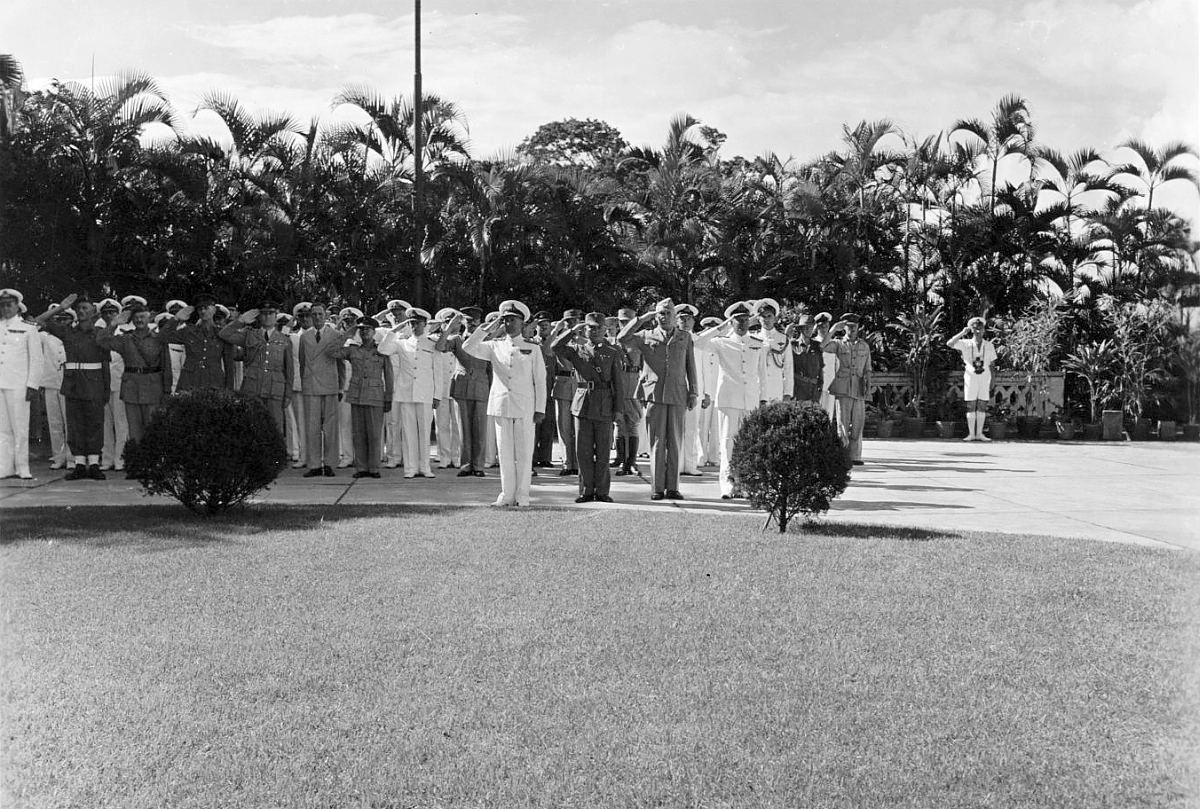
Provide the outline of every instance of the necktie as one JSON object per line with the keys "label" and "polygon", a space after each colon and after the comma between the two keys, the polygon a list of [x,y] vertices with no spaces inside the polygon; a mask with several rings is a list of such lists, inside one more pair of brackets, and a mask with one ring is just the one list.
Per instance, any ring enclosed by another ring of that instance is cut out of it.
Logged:
{"label": "necktie", "polygon": [[319,330],[315,332],[315,339],[318,344],[320,341],[320,332]]}

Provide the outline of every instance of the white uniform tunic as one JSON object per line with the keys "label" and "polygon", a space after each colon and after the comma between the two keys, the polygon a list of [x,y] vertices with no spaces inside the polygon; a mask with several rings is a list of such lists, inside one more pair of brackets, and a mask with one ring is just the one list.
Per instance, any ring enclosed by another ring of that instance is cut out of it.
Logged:
{"label": "white uniform tunic", "polygon": [[[990,340],[983,340],[981,345],[976,345],[974,338],[964,338],[956,342],[954,347],[962,356],[965,364],[964,379],[964,401],[990,400],[991,366],[997,359],[995,347]],[[982,370],[977,373],[977,368]]]}
{"label": "white uniform tunic", "polygon": [[713,327],[697,337],[696,344],[702,348],[707,348],[716,354],[719,364],[716,401],[721,444],[719,481],[722,496],[734,495],[734,488],[730,464],[734,440],[746,414],[758,407],[763,397],[761,381],[766,369],[768,348],[766,342],[757,334],[718,336],[719,328]]}
{"label": "white uniform tunic", "polygon": [[792,397],[794,384],[793,369],[793,358],[788,339],[783,333],[776,329],[764,330],[758,334],[766,346],[766,360],[761,381],[760,398],[766,401],[779,401],[786,397]]}
{"label": "white uniform tunic", "polygon": [[29,436],[29,417],[28,388],[38,388],[42,376],[43,360],[42,344],[36,326],[16,317],[0,320],[0,478],[15,474],[25,478],[30,477],[28,450]]}

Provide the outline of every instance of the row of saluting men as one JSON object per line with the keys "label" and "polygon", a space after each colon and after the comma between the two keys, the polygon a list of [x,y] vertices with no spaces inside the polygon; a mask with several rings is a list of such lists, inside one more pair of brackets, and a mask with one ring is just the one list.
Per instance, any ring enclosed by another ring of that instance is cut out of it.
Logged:
{"label": "row of saluting men", "polygon": [[579,501],[610,501],[610,458],[615,444],[617,475],[635,473],[639,448],[649,439],[652,499],[681,499],[678,480],[719,457],[721,497],[737,497],[728,463],[734,438],[744,416],[764,401],[795,398],[817,401],[836,419],[855,462],[861,462],[862,406],[870,387],[870,354],[853,314],[835,322],[826,312],[778,329],[779,304],[771,299],[731,303],[721,318],[699,318],[695,306],[665,299],[642,315],[624,308],[614,316],[568,309],[559,320],[510,300],[485,317],[480,307],[444,308],[434,316],[397,298],[373,318],[350,306],[333,314],[322,304],[298,303],[288,315],[272,302],[237,314],[208,297],[171,301],[155,316],[140,295],[94,303],[72,295],[28,321],[20,292],[0,289],[0,388],[6,401],[0,420],[0,474],[28,478],[28,400],[43,394],[50,426],[63,425],[68,449],[52,459],[57,468],[74,463],[69,479],[102,478],[106,417],[113,465],[117,469],[125,434],[138,439],[162,398],[174,391],[208,387],[234,388],[263,400],[306,476],[330,476],[353,461],[356,477],[380,477],[379,466],[405,464],[405,477],[433,477],[428,442],[435,413],[440,466],[470,477],[499,461],[502,491],[495,505],[527,505],[534,468],[550,466],[554,439],[563,443],[562,475],[579,475]]}

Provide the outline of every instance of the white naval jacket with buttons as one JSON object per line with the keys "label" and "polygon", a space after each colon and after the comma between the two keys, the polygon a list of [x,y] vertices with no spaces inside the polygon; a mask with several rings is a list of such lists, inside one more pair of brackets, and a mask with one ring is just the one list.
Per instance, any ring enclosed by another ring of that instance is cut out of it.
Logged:
{"label": "white naval jacket with buttons", "polygon": [[37,326],[25,321],[18,315],[7,319],[0,319],[0,389],[23,391],[31,387],[38,388],[42,377],[43,359],[42,345]]}
{"label": "white naval jacket with buttons", "polygon": [[390,357],[393,369],[394,383],[392,400],[396,402],[432,404],[442,386],[442,365],[437,361],[441,353],[436,350],[437,338],[424,334],[419,337],[410,333],[400,338],[389,330],[389,336],[379,343],[379,352]]}
{"label": "white naval jacket with buttons", "polygon": [[712,351],[716,355],[720,366],[717,385],[716,406],[752,410],[758,407],[761,399],[760,381],[764,373],[767,356],[767,345],[758,335],[750,333],[740,336],[734,334],[720,335],[721,326],[715,326],[696,335],[695,342],[700,349]]}
{"label": "white naval jacket with buttons", "polygon": [[66,357],[65,348],[61,340],[53,334],[44,331],[40,333],[42,353],[42,372],[38,387],[48,389],[59,390],[62,386]]}
{"label": "white naval jacket with buttons", "polygon": [[761,380],[760,395],[763,401],[780,401],[785,396],[792,397],[794,385],[793,368],[793,357],[789,341],[785,334],[777,329],[768,330],[764,329],[758,333],[767,346],[767,359]]}
{"label": "white naval jacket with buttons", "polygon": [[539,344],[530,342],[522,337],[511,338],[506,335],[495,340],[485,341],[485,330],[481,328],[474,331],[462,345],[463,350],[476,358],[490,362],[493,374],[486,413],[490,416],[505,418],[533,418],[535,413],[544,413],[546,398],[546,366]]}

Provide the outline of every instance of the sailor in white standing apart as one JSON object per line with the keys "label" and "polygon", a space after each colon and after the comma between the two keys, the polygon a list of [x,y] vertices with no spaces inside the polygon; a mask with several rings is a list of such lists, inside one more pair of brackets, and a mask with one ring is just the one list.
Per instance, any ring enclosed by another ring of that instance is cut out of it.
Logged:
{"label": "sailor in white standing apart", "polygon": [[754,312],[760,319],[762,327],[758,334],[764,342],[767,354],[761,383],[760,398],[765,402],[790,400],[793,395],[794,378],[793,373],[793,359],[789,337],[776,328],[780,307],[777,301],[769,297],[756,302]]}
{"label": "sailor in white standing apart", "polygon": [[401,413],[405,478],[423,477],[432,478],[429,442],[433,411],[441,403],[437,395],[441,385],[441,365],[437,360],[443,354],[436,349],[438,338],[426,332],[430,316],[426,310],[416,307],[409,307],[399,327],[407,327],[409,334],[393,342],[394,347],[382,343],[379,348],[381,354],[391,354],[399,362],[394,362],[394,387],[393,400],[399,403]]}
{"label": "sailor in white standing apart", "polygon": [[[110,351],[111,360],[109,364],[110,381],[109,398],[104,411],[104,440],[101,457],[101,469],[122,471],[124,467],[123,453],[125,444],[128,439],[128,423],[124,405],[120,398],[121,381],[125,370],[124,359],[118,351]],[[104,326],[112,322],[120,313],[122,306],[118,299],[106,298],[99,305],[99,310]],[[125,326],[118,328],[118,334],[133,328]]]}
{"label": "sailor in white standing apart", "polygon": [[[719,421],[715,404],[717,383],[719,376],[719,362],[715,353],[709,350],[697,349],[696,357],[697,375],[700,387],[699,424],[700,455],[698,461],[700,466],[718,466],[720,455],[720,444]],[[705,317],[700,322],[701,328],[705,329],[721,324],[721,319],[716,317]]]}
{"label": "sailor in white standing apart", "polygon": [[546,395],[546,368],[540,346],[522,337],[523,324],[530,318],[530,310],[520,301],[506,300],[495,313],[463,343],[463,350],[475,357],[490,362],[493,373],[487,412],[496,428],[501,477],[501,492],[493,506],[525,506],[529,504],[535,426],[544,419]]}
{"label": "sailor in white standing apart", "polygon": [[[63,469],[71,463],[72,457],[66,438],[65,399],[61,393],[66,355],[61,339],[47,331],[41,331],[40,336],[43,356],[41,386],[47,417],[51,448],[50,468],[54,470]],[[54,318],[66,324],[73,324],[76,318],[73,310],[65,309],[55,314]]]}
{"label": "sailor in white standing apart", "polygon": [[752,306],[746,302],[738,302],[725,309],[726,321],[701,332],[694,338],[697,345],[711,350],[717,355],[720,367],[717,389],[717,402],[721,444],[719,482],[722,499],[732,499],[736,494],[730,464],[734,440],[745,416],[762,403],[761,379],[764,372],[767,353],[764,340],[748,331],[752,315]]}
{"label": "sailor in white standing apart", "polygon": [[[439,403],[435,409],[435,413],[438,457],[438,469],[456,468],[461,455],[462,436],[459,409],[450,396],[451,381],[454,376],[457,364],[452,352],[438,352],[435,356],[435,362],[440,368],[439,386],[435,392],[435,398]],[[458,311],[448,307],[438,311],[433,322],[439,324],[443,327]]]}
{"label": "sailor in white standing apart", "polygon": [[32,479],[29,464],[29,402],[39,394],[38,386],[42,376],[43,358],[42,343],[36,326],[22,319],[19,311],[23,298],[19,291],[8,288],[0,290],[0,477],[16,476],[25,480]]}

